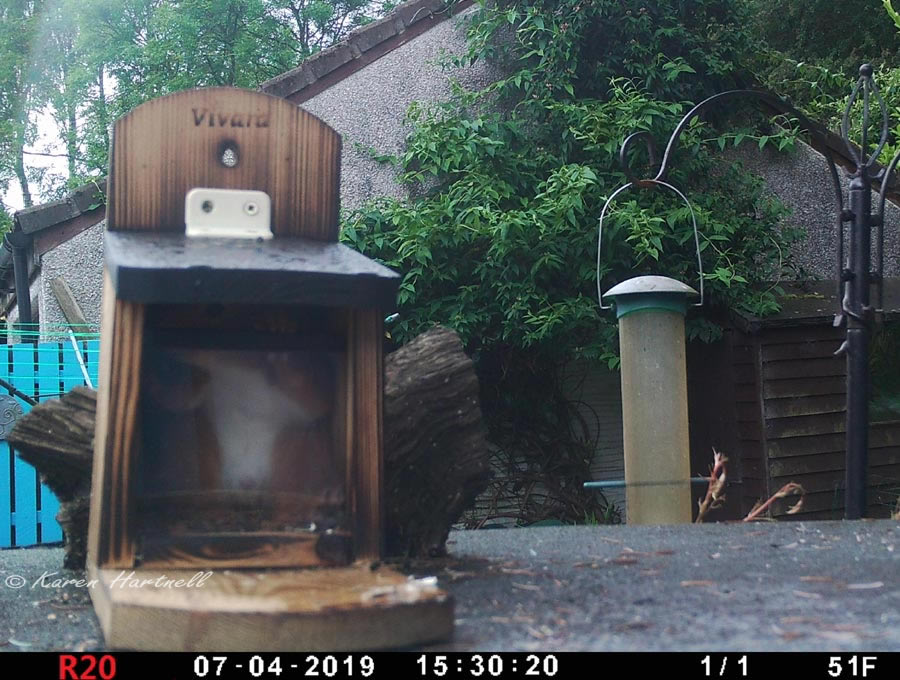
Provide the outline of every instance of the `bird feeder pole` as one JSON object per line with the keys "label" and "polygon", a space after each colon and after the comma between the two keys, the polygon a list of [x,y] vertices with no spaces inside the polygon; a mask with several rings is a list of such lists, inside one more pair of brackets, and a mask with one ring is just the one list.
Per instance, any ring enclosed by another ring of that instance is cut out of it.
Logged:
{"label": "bird feeder pole", "polygon": [[690,461],[684,323],[688,297],[698,294],[693,288],[673,279],[659,276],[643,276],[627,280],[608,291],[606,296],[615,298],[620,340],[627,523],[633,524],[691,523]]}

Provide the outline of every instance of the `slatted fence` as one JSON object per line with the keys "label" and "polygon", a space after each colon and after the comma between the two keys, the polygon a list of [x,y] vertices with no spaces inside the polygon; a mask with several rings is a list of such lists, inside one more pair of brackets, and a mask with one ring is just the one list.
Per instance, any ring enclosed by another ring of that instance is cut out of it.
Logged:
{"label": "slatted fence", "polygon": [[[88,373],[92,384],[96,386],[99,360],[99,341],[95,332],[76,333],[74,344],[71,339],[61,341],[0,345],[0,379],[39,402],[60,397],[74,387],[86,384],[84,370]],[[4,437],[0,442],[0,548],[25,546],[59,542],[63,539],[62,531],[55,518],[59,507],[58,501],[49,489],[40,482],[35,469],[17,457]],[[15,400],[26,414],[32,406],[16,395]],[[13,418],[16,409],[9,403],[8,413],[1,414],[5,421]],[[0,395],[10,394],[10,389],[0,386]]]}

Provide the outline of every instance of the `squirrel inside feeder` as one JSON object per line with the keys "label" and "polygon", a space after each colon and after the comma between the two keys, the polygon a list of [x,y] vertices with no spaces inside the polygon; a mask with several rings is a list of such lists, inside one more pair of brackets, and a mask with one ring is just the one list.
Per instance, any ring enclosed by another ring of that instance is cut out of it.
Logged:
{"label": "squirrel inside feeder", "polygon": [[326,352],[157,348],[151,352],[144,373],[146,402],[143,409],[145,442],[153,454],[143,458],[142,491],[147,494],[196,490],[288,492],[320,497],[330,505],[343,501],[343,472],[335,455],[333,428],[335,381],[334,359]]}

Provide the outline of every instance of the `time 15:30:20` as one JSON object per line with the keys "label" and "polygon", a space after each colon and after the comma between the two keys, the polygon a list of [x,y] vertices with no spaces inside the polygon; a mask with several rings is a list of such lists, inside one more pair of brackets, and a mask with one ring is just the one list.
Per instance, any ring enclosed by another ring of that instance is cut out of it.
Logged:
{"label": "time 15:30:20", "polygon": [[423,655],[418,656],[417,662],[421,675],[445,676],[448,672],[476,677],[486,674],[491,677],[499,677],[506,673],[516,674],[520,673],[525,676],[554,677],[559,670],[557,657],[553,655],[545,655],[529,654],[523,659],[510,655],[478,655],[449,657],[445,655]]}

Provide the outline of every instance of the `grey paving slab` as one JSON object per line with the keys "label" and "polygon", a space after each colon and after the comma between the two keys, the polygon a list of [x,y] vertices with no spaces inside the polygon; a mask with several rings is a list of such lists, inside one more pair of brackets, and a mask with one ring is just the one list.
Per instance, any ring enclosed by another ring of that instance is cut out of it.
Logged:
{"label": "grey paving slab", "polygon": [[[456,601],[456,631],[453,639],[427,648],[431,650],[537,651],[723,651],[900,651],[900,522],[879,520],[846,522],[798,522],[658,527],[596,526],[530,528],[455,532],[450,535],[450,558],[407,565],[418,575],[435,574]],[[103,650],[103,641],[85,586],[74,581],[84,574],[61,569],[61,548],[32,548],[0,551],[0,651]]]}

